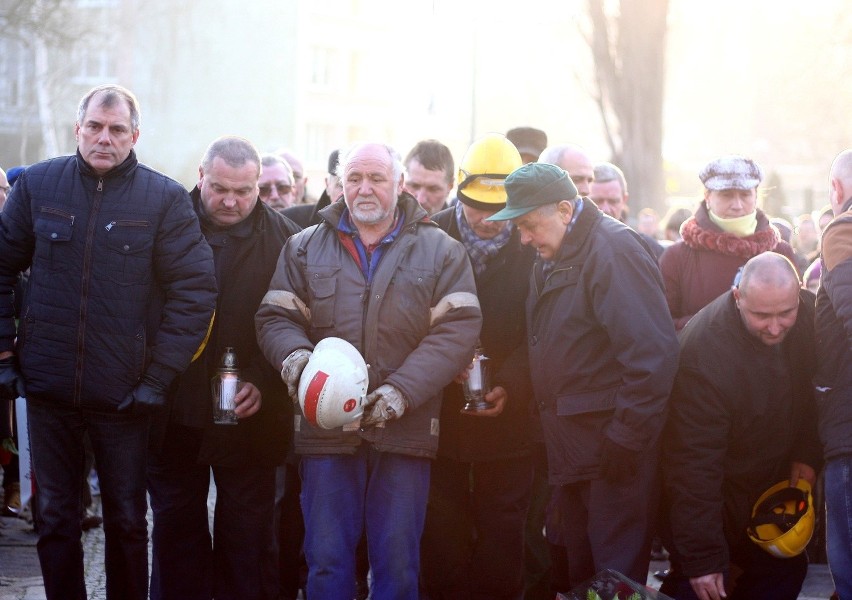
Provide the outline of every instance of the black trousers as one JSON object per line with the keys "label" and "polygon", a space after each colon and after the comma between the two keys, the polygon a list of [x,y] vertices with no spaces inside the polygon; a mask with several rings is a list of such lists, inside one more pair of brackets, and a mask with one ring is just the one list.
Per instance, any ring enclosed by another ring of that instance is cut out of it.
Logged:
{"label": "black trousers", "polygon": [[[228,467],[199,464],[196,460],[201,443],[201,430],[170,425],[162,451],[149,457],[148,486],[153,514],[151,600],[275,599],[278,593],[277,560],[274,537],[273,514],[275,483],[275,467],[247,465]],[[209,526],[207,501],[211,469],[216,486],[216,499],[212,539]]]}
{"label": "black trousers", "polygon": [[439,457],[432,464],[431,483],[424,530],[421,543],[421,575],[430,600],[487,598],[492,600],[520,598],[523,592],[524,526],[532,486],[532,464],[529,457],[523,457],[471,463]]}

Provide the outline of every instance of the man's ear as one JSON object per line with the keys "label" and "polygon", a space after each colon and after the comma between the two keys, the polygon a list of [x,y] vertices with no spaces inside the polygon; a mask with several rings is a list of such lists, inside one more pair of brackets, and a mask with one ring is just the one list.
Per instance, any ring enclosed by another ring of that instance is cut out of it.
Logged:
{"label": "man's ear", "polygon": [[846,199],[846,191],[844,188],[843,181],[839,178],[832,177],[830,180],[830,185],[833,192],[833,196],[836,200],[838,208],[842,206]]}
{"label": "man's ear", "polygon": [[560,219],[563,223],[567,225],[571,220],[573,216],[574,210],[574,203],[569,200],[561,200],[557,205],[557,209],[560,215]]}

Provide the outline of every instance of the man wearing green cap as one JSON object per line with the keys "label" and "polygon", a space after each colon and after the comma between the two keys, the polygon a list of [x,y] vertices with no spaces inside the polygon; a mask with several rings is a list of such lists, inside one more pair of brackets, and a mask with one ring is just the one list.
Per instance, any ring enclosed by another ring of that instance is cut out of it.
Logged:
{"label": "man wearing green cap", "polygon": [[614,219],[607,218],[588,198],[580,197],[567,172],[554,165],[533,162],[517,169],[506,178],[507,205],[489,220],[512,220],[520,232],[521,242],[538,250],[526,306],[528,353],[532,380],[548,453],[549,481],[555,488],[551,509],[562,515],[560,533],[568,549],[570,585],[579,584],[604,568],[614,569],[639,582],[646,581],[658,491],[657,467],[660,431],[663,425],[666,403],[677,367],[678,345],[665,300],[660,271],[635,232]]}

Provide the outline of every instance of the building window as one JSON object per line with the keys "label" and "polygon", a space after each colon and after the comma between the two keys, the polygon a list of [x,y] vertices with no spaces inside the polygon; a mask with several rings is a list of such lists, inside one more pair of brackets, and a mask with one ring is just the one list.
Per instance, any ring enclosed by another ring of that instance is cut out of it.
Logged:
{"label": "building window", "polygon": [[13,40],[0,40],[0,79],[3,83],[0,87],[0,107],[10,108],[21,107],[25,101],[24,94],[28,62],[32,60],[29,54],[25,53],[24,47],[19,43]]}
{"label": "building window", "polygon": [[79,48],[76,54],[76,73],[74,77],[75,83],[84,84],[96,84],[105,80],[115,78],[115,70],[114,51],[110,49]]}

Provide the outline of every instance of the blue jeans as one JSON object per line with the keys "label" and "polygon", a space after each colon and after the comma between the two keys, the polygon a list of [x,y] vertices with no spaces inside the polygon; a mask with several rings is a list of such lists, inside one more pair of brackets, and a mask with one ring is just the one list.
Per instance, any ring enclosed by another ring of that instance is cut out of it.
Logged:
{"label": "blue jeans", "polygon": [[37,546],[47,599],[86,599],[81,538],[81,487],[84,481],[84,433],[88,432],[94,453],[100,482],[104,522],[106,587],[107,599],[146,599],[148,590],[146,500],[145,476],[149,423],[149,416],[98,412],[79,408],[42,404],[28,400],[27,406],[33,467],[37,489],[40,516],[38,526],[39,538]]}
{"label": "blue jeans", "polygon": [[824,478],[827,515],[827,546],[829,563],[836,590],[841,600],[852,599],[852,455],[845,455],[828,460],[826,465]]}
{"label": "blue jeans", "polygon": [[357,545],[365,527],[373,579],[370,596],[375,600],[418,600],[420,542],[424,524],[430,477],[430,459],[377,451],[363,443],[353,455],[303,455],[301,464],[302,484],[301,500],[305,523],[305,552],[309,570],[307,596],[327,600],[350,600],[354,596],[356,575],[355,558]]}

